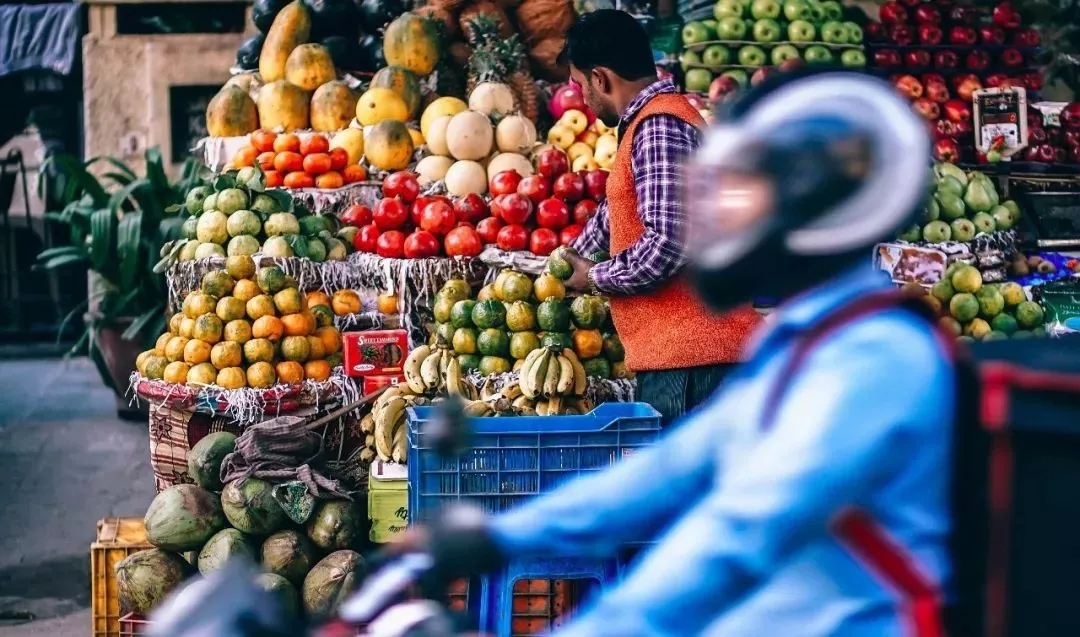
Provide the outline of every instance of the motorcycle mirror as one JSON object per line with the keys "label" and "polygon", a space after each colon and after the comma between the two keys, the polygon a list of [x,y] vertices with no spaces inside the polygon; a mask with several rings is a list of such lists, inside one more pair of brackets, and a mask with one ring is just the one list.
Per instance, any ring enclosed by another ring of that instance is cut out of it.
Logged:
{"label": "motorcycle mirror", "polygon": [[451,396],[435,406],[433,416],[427,425],[426,436],[438,454],[444,457],[457,457],[466,453],[471,449],[472,431],[467,417],[464,410],[466,404],[459,396]]}

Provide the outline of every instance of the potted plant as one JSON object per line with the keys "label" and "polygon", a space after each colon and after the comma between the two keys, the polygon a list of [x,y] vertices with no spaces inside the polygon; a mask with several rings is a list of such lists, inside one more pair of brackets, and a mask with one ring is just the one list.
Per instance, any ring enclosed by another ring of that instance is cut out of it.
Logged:
{"label": "potted plant", "polygon": [[[206,169],[191,158],[184,164],[179,181],[169,181],[159,148],[154,147],[145,152],[145,173],[140,175],[118,159],[103,156],[83,162],[69,155],[56,155],[46,160],[41,173],[51,172],[59,183],[61,211],[48,213],[46,217],[69,228],[70,245],[48,249],[39,254],[36,266],[50,271],[84,264],[90,274],[88,300],[70,313],[64,323],[83,313],[87,328],[70,353],[81,352],[85,346],[104,383],[116,393],[122,416],[125,410],[123,399],[138,353],[146,348],[151,338],[164,331],[167,291],[165,277],[156,267],[163,244],[179,236],[185,217],[183,205],[187,191],[206,182]],[[90,169],[99,162],[107,163],[107,170],[98,175]]]}

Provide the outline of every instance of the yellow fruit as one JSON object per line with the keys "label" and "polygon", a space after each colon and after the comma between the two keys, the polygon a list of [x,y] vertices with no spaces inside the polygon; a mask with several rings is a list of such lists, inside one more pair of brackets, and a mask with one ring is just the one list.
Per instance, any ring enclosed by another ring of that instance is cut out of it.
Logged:
{"label": "yellow fruit", "polygon": [[173,361],[166,366],[163,373],[162,378],[166,383],[175,384],[186,384],[188,372],[191,366],[181,361]]}
{"label": "yellow fruit", "polygon": [[281,354],[283,358],[290,361],[303,362],[309,359],[310,353],[310,346],[306,336],[286,336],[281,342]]}
{"label": "yellow fruit", "polygon": [[241,279],[236,282],[233,291],[233,297],[246,302],[262,293],[255,282],[249,279]]}
{"label": "yellow fruit", "polygon": [[[311,28],[311,16],[306,6],[299,0],[294,0],[279,11],[266,35],[259,57],[259,73],[264,82],[272,82],[284,78],[288,58],[293,49],[309,40]],[[262,128],[272,128],[263,121]]]}
{"label": "yellow fruit", "polygon": [[389,293],[382,293],[378,295],[377,302],[378,311],[382,314],[387,315],[396,315],[398,312],[398,304],[396,295]]}
{"label": "yellow fruit", "polygon": [[135,367],[139,374],[145,376],[144,368],[146,360],[150,357],[156,355],[154,350],[147,350],[140,353],[137,357]]}
{"label": "yellow fruit", "polygon": [[275,355],[275,348],[272,342],[266,339],[260,338],[250,340],[243,344],[243,353],[245,362],[252,364],[260,362],[271,362]]}
{"label": "yellow fruit", "polygon": [[329,364],[326,360],[309,360],[304,366],[304,373],[306,378],[319,382],[327,381],[331,374],[331,368]]}
{"label": "yellow fruit", "polygon": [[311,360],[317,360],[325,358],[326,352],[322,340],[317,336],[311,335],[304,337],[308,340],[309,348],[309,354],[308,358]]}
{"label": "yellow fruit", "polygon": [[222,388],[230,390],[239,389],[245,387],[247,383],[246,375],[243,368],[237,366],[224,368],[219,371],[216,380],[216,384]]}
{"label": "yellow fruit", "polygon": [[275,371],[279,382],[286,384],[296,384],[301,383],[304,379],[304,368],[299,362],[291,361],[281,361],[275,367]]}
{"label": "yellow fruit", "polygon": [[284,80],[278,80],[265,85],[259,90],[257,103],[261,128],[280,129],[287,132],[305,129],[309,126],[309,102],[308,93],[299,87],[293,85]]}
{"label": "yellow fruit", "polygon": [[166,346],[173,336],[178,334],[167,333],[163,333],[156,341],[154,349],[162,354],[166,353]]}
{"label": "yellow fruit", "polygon": [[209,362],[204,362],[193,366],[188,370],[187,377],[187,383],[197,385],[212,385],[216,383],[218,373],[216,368]]}
{"label": "yellow fruit", "polygon": [[268,362],[260,361],[249,366],[246,373],[247,379],[247,383],[249,387],[263,389],[271,387],[276,383],[277,377],[273,366]]}
{"label": "yellow fruit", "polygon": [[322,341],[325,352],[327,356],[334,354],[340,351],[342,346],[340,333],[337,328],[328,326],[326,327],[321,327],[316,330],[315,335]]}
{"label": "yellow fruit", "polygon": [[273,342],[279,341],[284,333],[284,325],[281,320],[276,317],[267,315],[261,317],[252,324],[252,334],[255,339],[267,339]]}
{"label": "yellow fruit", "polygon": [[221,340],[224,326],[222,320],[216,314],[208,313],[197,318],[194,327],[192,334],[192,338],[196,338],[212,345]]}
{"label": "yellow fruit", "polygon": [[246,306],[245,302],[235,297],[227,296],[219,299],[216,309],[216,314],[221,320],[226,322],[246,318]]}
{"label": "yellow fruit", "polygon": [[318,305],[331,306],[331,300],[328,294],[322,291],[311,291],[306,294],[305,299],[308,307],[311,308]]}
{"label": "yellow fruit", "polygon": [[274,295],[273,300],[279,315],[291,314],[303,311],[306,307],[304,300],[297,288],[285,288]]}
{"label": "yellow fruit", "polygon": [[310,114],[312,129],[323,132],[339,131],[347,128],[355,115],[357,96],[344,82],[334,80],[321,85],[315,92],[311,99]]}
{"label": "yellow fruit", "polygon": [[561,300],[565,298],[566,292],[564,283],[555,277],[547,273],[543,273],[534,282],[534,293],[538,301],[542,302],[551,299]]}
{"label": "yellow fruit", "polygon": [[187,317],[184,317],[180,323],[180,327],[178,331],[178,335],[188,338],[191,338],[194,332],[195,320]]}
{"label": "yellow fruit", "polygon": [[203,292],[219,299],[230,294],[235,286],[235,282],[231,276],[226,272],[222,270],[216,270],[208,273],[204,276],[201,284],[201,288]]}
{"label": "yellow fruit", "polygon": [[210,361],[218,370],[230,367],[237,367],[241,365],[243,360],[242,353],[242,348],[240,344],[230,341],[225,341],[215,344],[210,351]]}
{"label": "yellow fruit", "polygon": [[[348,164],[353,165],[358,164],[363,156],[364,150],[364,137],[361,129],[353,128],[346,128],[334,136],[330,143],[330,149],[341,148],[347,152],[348,156]],[[350,117],[355,114],[353,112]]]}
{"label": "yellow fruit", "polygon": [[433,71],[439,59],[440,39],[433,21],[413,13],[404,13],[396,18],[388,25],[383,34],[383,47],[385,59],[389,65],[401,67],[408,70],[419,77],[425,77]]}
{"label": "yellow fruit", "polygon": [[386,88],[391,90],[405,102],[410,118],[415,115],[420,105],[421,93],[418,79],[414,74],[403,68],[392,66],[388,66],[379,70],[372,79],[370,83],[370,88]]}
{"label": "yellow fruit", "polygon": [[309,313],[297,313],[284,316],[281,318],[284,328],[284,334],[290,336],[305,336],[312,333],[315,329],[315,319],[313,315]]}
{"label": "yellow fruit", "polygon": [[421,133],[425,139],[429,136],[428,129],[432,122],[441,117],[446,116],[452,116],[464,111],[468,108],[467,104],[459,98],[446,96],[448,97],[439,97],[426,107],[420,119],[420,129]]}
{"label": "yellow fruit", "polygon": [[183,361],[191,365],[195,365],[209,361],[211,353],[211,345],[198,339],[191,339],[185,344],[183,355]]}
{"label": "yellow fruit", "polygon": [[185,299],[182,305],[183,312],[188,318],[195,319],[202,315],[215,312],[217,299],[200,291],[192,291]]}
{"label": "yellow fruit", "polygon": [[601,352],[603,347],[603,339],[599,331],[594,329],[590,330],[586,330],[578,329],[573,332],[572,337],[575,352],[581,360],[597,357]]}
{"label": "yellow fruit", "polygon": [[186,346],[190,339],[182,336],[171,337],[164,350],[166,358],[171,362],[182,361],[184,356],[184,351]]}
{"label": "yellow fruit", "polygon": [[246,135],[260,128],[257,108],[255,103],[247,92],[236,86],[225,84],[210,101],[205,112],[205,119],[208,133],[212,137],[237,137]]}
{"label": "yellow fruit", "polygon": [[268,295],[263,294],[250,299],[246,304],[246,312],[249,318],[253,320],[257,320],[263,317],[275,315],[276,309],[272,298]]}
{"label": "yellow fruit", "polygon": [[227,257],[225,266],[227,273],[239,282],[240,279],[248,279],[255,274],[256,265],[253,259],[250,255],[236,255]]}
{"label": "yellow fruit", "polygon": [[328,50],[320,44],[309,44],[299,45],[290,52],[286,60],[285,73],[285,81],[310,93],[336,78],[336,72]]}
{"label": "yellow fruit", "polygon": [[332,300],[332,308],[335,314],[339,316],[361,312],[362,306],[361,299],[356,291],[349,289],[335,291]]}
{"label": "yellow fruit", "polygon": [[144,369],[143,376],[149,379],[155,380],[159,380],[163,379],[165,370],[169,364],[168,360],[162,355],[155,354],[147,359],[144,365]]}
{"label": "yellow fruit", "polygon": [[177,312],[170,317],[168,328],[172,334],[179,334],[180,323],[185,317],[182,312]]}
{"label": "yellow fruit", "polygon": [[224,340],[241,344],[245,343],[252,338],[252,332],[250,323],[242,319],[238,319],[229,322],[225,325],[223,335]]}
{"label": "yellow fruit", "polygon": [[[365,156],[372,167],[387,171],[404,170],[410,164],[414,150],[412,138],[406,126],[399,121],[383,120],[371,127],[370,132],[365,139]],[[391,92],[392,97],[405,108],[399,98]],[[387,89],[373,89],[377,90],[389,90]]]}
{"label": "yellow fruit", "polygon": [[[371,126],[384,121],[394,121],[400,123],[407,121],[409,117],[409,110],[405,101],[391,89],[387,88],[376,87],[370,89],[361,95],[357,102],[355,114],[357,121],[363,126]],[[369,145],[371,141],[366,139],[364,145]]]}
{"label": "yellow fruit", "polygon": [[294,280],[290,280],[278,266],[269,266],[258,269],[255,280],[261,290],[267,294],[273,294],[286,287],[297,287]]}

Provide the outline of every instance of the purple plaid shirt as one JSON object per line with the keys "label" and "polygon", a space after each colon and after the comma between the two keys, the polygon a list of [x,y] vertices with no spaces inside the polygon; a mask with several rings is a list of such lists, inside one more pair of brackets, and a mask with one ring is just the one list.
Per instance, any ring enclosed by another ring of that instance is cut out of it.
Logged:
{"label": "purple plaid shirt", "polygon": [[[638,126],[630,147],[633,176],[636,187],[638,210],[645,232],[637,242],[619,254],[594,266],[591,277],[600,291],[610,294],[632,295],[644,292],[671,278],[686,262],[682,237],[685,218],[682,202],[682,164],[697,148],[701,141],[701,131],[673,115],[656,115],[643,120]],[[610,240],[608,207],[605,200],[572,246],[587,259],[596,253],[609,251]],[[680,92],[673,81],[665,79],[653,83],[640,92],[627,108],[619,125],[620,140],[628,124],[650,98],[660,94]]]}

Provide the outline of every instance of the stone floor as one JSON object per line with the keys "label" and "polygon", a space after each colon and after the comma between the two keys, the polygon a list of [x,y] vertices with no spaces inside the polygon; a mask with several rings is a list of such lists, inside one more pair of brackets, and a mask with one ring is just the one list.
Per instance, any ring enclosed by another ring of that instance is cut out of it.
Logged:
{"label": "stone floor", "polygon": [[[113,396],[101,383],[92,364],[86,359],[46,359],[42,360],[0,360],[0,491],[0,599],[0,637],[47,635],[55,637],[83,637],[90,634],[89,544],[94,540],[96,521],[108,516],[140,517],[154,495],[145,424],[118,420]],[[33,621],[2,619],[27,614],[36,617]]]}

